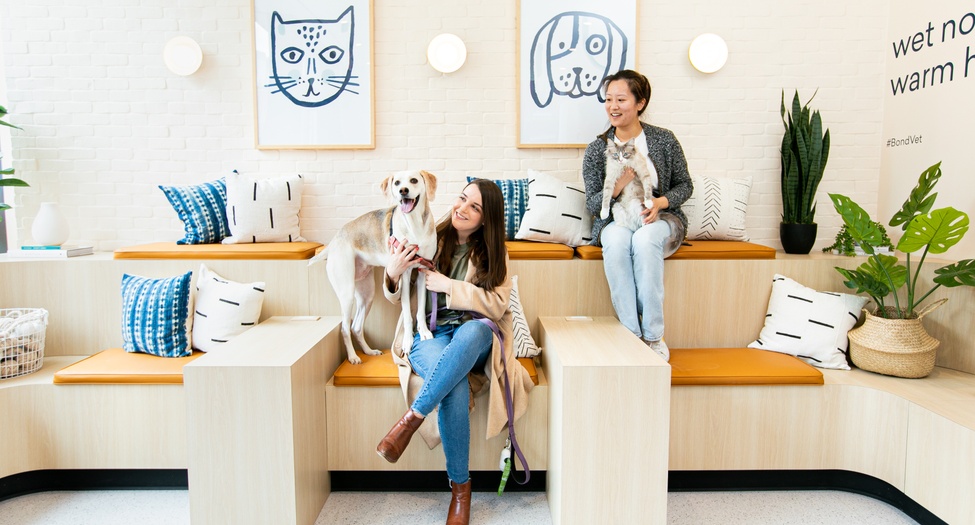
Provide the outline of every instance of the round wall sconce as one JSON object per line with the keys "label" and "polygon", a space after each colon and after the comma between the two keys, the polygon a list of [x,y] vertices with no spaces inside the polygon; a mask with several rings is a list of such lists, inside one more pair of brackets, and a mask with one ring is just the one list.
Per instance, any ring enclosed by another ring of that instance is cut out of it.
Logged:
{"label": "round wall sconce", "polygon": [[427,59],[431,66],[436,70],[442,73],[451,73],[458,70],[465,63],[467,53],[465,44],[459,37],[453,34],[445,33],[434,37],[429,44],[427,52]]}
{"label": "round wall sconce", "polygon": [[163,52],[164,61],[168,69],[172,72],[178,75],[185,76],[191,75],[197,71],[201,65],[203,56],[202,51],[198,43],[194,40],[186,36],[178,36],[169,40],[165,46]]}
{"label": "round wall sconce", "polygon": [[721,69],[726,63],[728,56],[728,47],[724,40],[718,35],[711,33],[706,33],[700,35],[694,39],[690,45],[688,53],[690,61],[694,68],[704,73],[713,73]]}

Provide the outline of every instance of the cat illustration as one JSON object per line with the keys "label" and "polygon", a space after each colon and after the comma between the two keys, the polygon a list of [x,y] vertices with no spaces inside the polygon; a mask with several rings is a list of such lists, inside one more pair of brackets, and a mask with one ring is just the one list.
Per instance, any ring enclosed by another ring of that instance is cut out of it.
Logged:
{"label": "cat illustration", "polygon": [[349,88],[359,85],[351,81],[359,77],[351,75],[353,68],[354,18],[353,6],[349,6],[336,20],[284,20],[278,12],[272,13],[271,38],[272,83],[264,87],[276,88],[274,93],[281,92],[294,103],[303,107],[320,107],[333,101],[345,91],[358,94]]}
{"label": "cat illustration", "polygon": [[647,165],[647,159],[638,152],[634,143],[634,138],[623,144],[619,144],[614,140],[609,141],[606,150],[606,175],[603,188],[603,198],[600,216],[603,220],[609,217],[612,194],[617,181],[627,167],[632,168],[636,174],[634,180],[627,184],[620,194],[616,203],[612,205],[612,212],[615,222],[633,231],[642,226],[643,220],[641,213],[645,206],[652,207],[653,188],[651,181],[652,176]]}

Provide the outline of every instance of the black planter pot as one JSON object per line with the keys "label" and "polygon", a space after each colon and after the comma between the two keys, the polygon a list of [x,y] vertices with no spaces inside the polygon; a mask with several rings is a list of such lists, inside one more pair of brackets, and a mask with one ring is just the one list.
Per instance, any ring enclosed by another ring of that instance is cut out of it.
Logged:
{"label": "black planter pot", "polygon": [[817,230],[817,224],[794,224],[780,223],[780,239],[785,252],[791,254],[808,254],[816,240]]}

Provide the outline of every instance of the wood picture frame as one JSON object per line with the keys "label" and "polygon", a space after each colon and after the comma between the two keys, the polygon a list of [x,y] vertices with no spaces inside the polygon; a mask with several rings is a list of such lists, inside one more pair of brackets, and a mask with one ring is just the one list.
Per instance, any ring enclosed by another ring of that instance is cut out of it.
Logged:
{"label": "wood picture frame", "polygon": [[637,0],[623,0],[609,3],[596,0],[572,0],[556,3],[543,0],[518,0],[517,52],[518,138],[518,148],[583,148],[597,135],[608,127],[601,84],[603,78],[622,69],[635,69],[637,40]]}
{"label": "wood picture frame", "polygon": [[255,144],[256,149],[375,149],[375,121],[373,19],[373,0],[350,0],[312,4],[296,0],[252,0],[253,86],[254,90]]}

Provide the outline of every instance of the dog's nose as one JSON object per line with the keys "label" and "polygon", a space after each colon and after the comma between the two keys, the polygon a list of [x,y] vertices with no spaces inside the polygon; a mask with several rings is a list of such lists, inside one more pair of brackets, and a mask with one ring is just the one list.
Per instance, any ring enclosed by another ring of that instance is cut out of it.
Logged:
{"label": "dog's nose", "polygon": [[400,194],[405,196],[406,195],[409,193],[409,189],[405,187],[401,187],[399,191]]}

